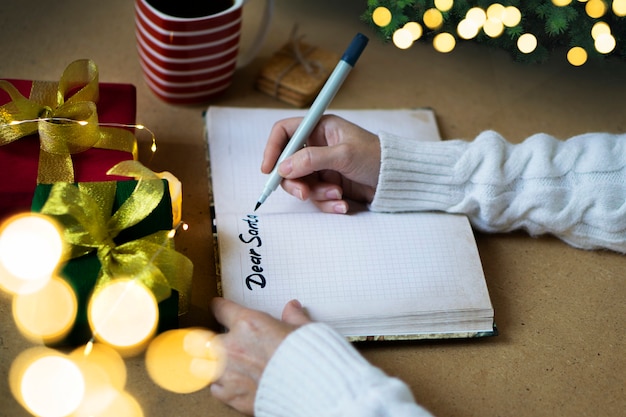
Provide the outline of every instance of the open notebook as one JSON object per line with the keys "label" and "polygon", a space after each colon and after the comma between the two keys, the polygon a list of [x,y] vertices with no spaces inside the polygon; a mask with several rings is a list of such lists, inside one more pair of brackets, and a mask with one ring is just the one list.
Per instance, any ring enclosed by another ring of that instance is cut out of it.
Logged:
{"label": "open notebook", "polygon": [[[299,299],[314,320],[326,322],[351,340],[382,339],[407,339],[484,336],[495,334],[493,311],[473,234],[466,216],[438,213],[416,213],[390,214],[370,212],[366,207],[357,207],[347,215],[321,213],[312,203],[300,201],[278,188],[255,213],[254,206],[267,178],[260,171],[260,164],[268,133],[275,121],[287,117],[304,115],[305,111],[299,110],[210,107],[206,113],[206,132],[208,141],[221,290],[223,296],[249,307],[263,310],[279,318],[286,301]],[[330,111],[358,124],[373,132],[385,131],[421,140],[440,140],[434,113],[427,109],[396,109],[392,110],[334,110]]]}

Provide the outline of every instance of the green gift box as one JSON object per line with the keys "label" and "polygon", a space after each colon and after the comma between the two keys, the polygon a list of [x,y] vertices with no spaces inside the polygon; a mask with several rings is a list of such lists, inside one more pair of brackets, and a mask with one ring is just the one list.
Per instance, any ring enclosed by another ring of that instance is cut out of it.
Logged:
{"label": "green gift box", "polygon": [[[87,343],[92,337],[92,332],[90,328],[87,316],[87,307],[91,296],[101,274],[102,265],[96,250],[86,254],[70,259],[65,263],[60,272],[61,277],[67,281],[76,293],[78,308],[75,323],[69,333],[59,344],[63,345],[78,345]],[[117,246],[140,239],[160,231],[170,231],[172,227],[172,206],[166,180],[157,180],[163,183],[163,191],[161,199],[153,210],[137,223],[120,231],[113,240]],[[157,333],[178,327],[179,303],[179,291],[172,288],[170,296],[158,302],[159,318]],[[110,214],[116,213],[120,208],[132,195],[138,184],[137,180],[107,182],[114,185],[114,195]],[[32,211],[41,212],[49,198],[55,184],[40,184],[36,187],[32,203]],[[190,268],[190,262],[186,262],[185,267]],[[79,184],[69,184],[77,188]]]}

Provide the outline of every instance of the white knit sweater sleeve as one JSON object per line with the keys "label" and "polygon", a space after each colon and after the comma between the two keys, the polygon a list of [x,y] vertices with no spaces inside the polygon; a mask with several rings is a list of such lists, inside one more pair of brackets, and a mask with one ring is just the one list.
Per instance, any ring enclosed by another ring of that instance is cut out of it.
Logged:
{"label": "white knit sweater sleeve", "polygon": [[409,388],[400,380],[388,376],[365,360],[352,345],[327,325],[320,323],[310,323],[293,332],[283,341],[265,369],[260,382],[255,400],[255,416],[260,417],[418,417],[427,417],[431,415],[416,403]]}
{"label": "white knit sweater sleeve", "polygon": [[576,247],[588,249],[606,248],[626,254],[626,135],[595,133],[581,135],[562,141],[545,134],[533,135],[520,144],[510,144],[494,131],[482,132],[473,142],[457,140],[437,142],[424,142],[402,138],[387,134],[380,134],[382,161],[377,192],[370,206],[370,210],[390,212],[434,210],[466,214],[476,229],[489,232],[502,232],[525,228],[532,236],[549,233]]}

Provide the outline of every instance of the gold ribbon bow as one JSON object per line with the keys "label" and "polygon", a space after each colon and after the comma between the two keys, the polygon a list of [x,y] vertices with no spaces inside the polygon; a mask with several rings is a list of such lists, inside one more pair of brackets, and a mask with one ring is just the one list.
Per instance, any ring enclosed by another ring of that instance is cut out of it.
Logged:
{"label": "gold ribbon bow", "polygon": [[136,160],[137,154],[137,145],[135,136],[126,129],[99,126],[96,105],[99,95],[97,66],[92,60],[77,60],[70,64],[65,70],[59,82],[33,81],[29,98],[24,97],[11,83],[5,80],[0,80],[0,88],[9,94],[11,101],[0,107],[0,146],[8,144],[21,138],[35,133],[39,133],[40,145],[38,183],[74,182],[74,173],[71,155],[84,151],[92,147],[130,152]]}
{"label": "gold ribbon bow", "polygon": [[179,312],[186,311],[186,297],[189,293],[193,268],[192,262],[185,256],[174,250],[171,230],[161,230],[147,236],[121,244],[116,243],[115,239],[121,231],[139,223],[155,209],[163,197],[164,187],[162,180],[153,172],[136,161],[123,161],[109,170],[108,174],[139,178],[132,195],[111,215],[115,197],[116,182],[99,182],[74,184],[66,183],[55,183],[52,187],[48,198],[40,213],[56,217],[63,227],[65,241],[71,245],[71,258],[80,257],[95,250],[102,266],[96,284],[96,289],[116,278],[128,278],[137,279],[150,288],[159,303],[171,295],[171,289],[177,290],[181,297]]}

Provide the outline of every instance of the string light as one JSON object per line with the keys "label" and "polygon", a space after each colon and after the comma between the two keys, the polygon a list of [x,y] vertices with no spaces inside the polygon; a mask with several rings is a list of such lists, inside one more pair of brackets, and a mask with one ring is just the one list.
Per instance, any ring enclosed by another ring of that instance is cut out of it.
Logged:
{"label": "string light", "polygon": [[613,0],[612,5],[612,9],[613,13],[617,16],[622,17],[626,16],[626,0]]}
{"label": "string light", "polygon": [[424,12],[423,17],[424,24],[429,28],[435,30],[439,28],[443,25],[443,16],[440,10],[434,8],[430,8]]}
{"label": "string light", "polygon": [[75,411],[81,403],[85,390],[85,382],[83,376],[78,367],[68,356],[49,348],[41,347],[35,347],[22,352],[12,363],[9,373],[9,380],[11,391],[18,402],[33,415],[39,417],[63,417],[69,415]]}
{"label": "string light", "polygon": [[[25,352],[13,361],[9,378],[13,395],[24,408],[37,417],[85,416],[102,417],[113,415],[120,417],[143,417],[143,412],[137,401],[124,389],[127,372],[121,355],[132,355],[143,351],[154,335],[158,318],[158,308],[152,292],[143,286],[138,279],[117,277],[111,282],[121,286],[113,290],[106,284],[90,298],[88,317],[93,330],[91,339],[68,356],[49,348]],[[13,295],[13,314],[19,331],[33,342],[55,343],[65,337],[73,326],[77,310],[76,296],[68,283],[54,274],[62,263],[66,249],[59,226],[48,217],[34,212],[12,217],[0,226],[0,287]],[[212,352],[211,359],[194,357],[190,373],[212,381],[218,371],[215,347],[207,341],[205,349]],[[30,123],[74,123],[81,126],[89,125],[87,121],[61,117],[14,120],[0,125],[0,128]],[[153,156],[157,149],[156,138],[151,130],[140,124],[98,123],[99,126],[130,128],[149,132],[152,142],[150,148]],[[161,251],[170,246],[168,240],[173,239],[179,229],[188,230],[188,225],[178,219],[161,246],[148,263],[153,263]],[[144,323],[140,329],[123,329],[125,323]],[[111,296],[107,299],[99,292],[108,288]],[[51,237],[39,237],[51,231]]]}
{"label": "string light", "polygon": [[[18,120],[13,120],[7,123],[0,124],[0,127],[7,127],[30,123],[38,123],[42,122],[57,123],[70,123],[77,124],[81,126],[85,126],[89,125],[89,122],[84,120],[79,120],[62,117],[44,117],[46,118],[41,118]],[[151,144],[150,149],[152,153],[150,160],[151,162],[152,156],[157,152],[157,147],[156,136],[153,131],[142,124],[128,124],[108,122],[97,122],[98,126],[107,127],[128,128],[146,131],[150,136]]]}
{"label": "string light", "polygon": [[44,287],[35,292],[27,294],[18,294],[14,297],[12,306],[13,314],[17,327],[24,336],[34,342],[43,342],[47,344],[53,344],[63,339],[69,332],[74,324],[78,306],[75,294],[69,284],[63,279],[59,277],[52,277]]}
{"label": "string light", "polygon": [[6,220],[0,228],[0,287],[12,294],[32,293],[44,287],[49,280],[60,263],[65,250],[61,232],[59,227],[51,218],[35,213],[27,213],[14,216]]}
{"label": "string light", "polygon": [[456,42],[454,36],[449,33],[444,32],[436,35],[433,41],[433,45],[436,50],[442,53],[446,53],[450,52],[455,48]]}
{"label": "string light", "polygon": [[395,31],[392,38],[394,45],[400,49],[408,49],[413,43],[413,35],[408,29],[402,28]]}
{"label": "string light", "polygon": [[573,47],[568,51],[567,55],[567,59],[570,64],[574,66],[580,66],[584,64],[587,60],[588,55],[585,49],[581,47]]}
{"label": "string light", "polygon": [[[501,42],[509,43],[509,37],[523,54],[528,55],[540,50],[536,54],[527,59],[531,61],[542,58],[545,48],[539,48],[541,33],[524,32],[526,24],[522,15],[521,6],[507,6],[497,1],[483,7],[475,6],[468,9],[458,22],[453,34],[449,32],[451,20],[459,16],[458,9],[453,14],[454,0],[436,0],[432,3],[415,1],[416,10],[431,4],[435,7],[422,9],[421,22],[431,33],[435,49],[443,53],[450,52],[456,45],[455,35],[460,39],[468,40],[477,39],[482,42],[490,42],[484,37],[479,37],[482,31],[490,39],[500,38],[506,32],[508,38]],[[575,3],[571,0],[551,0],[552,5],[559,8],[581,7],[591,19],[600,19],[612,11],[612,18],[626,16],[626,0],[614,0],[610,2],[603,0],[579,0]],[[383,30],[384,34],[391,35],[394,45],[400,49],[408,49],[423,35],[421,25],[412,19],[411,12],[394,11],[394,13],[404,13],[396,19],[409,18],[409,22],[393,31]],[[607,55],[617,50],[618,39],[608,30],[603,29],[609,26],[604,22],[599,22],[594,26],[593,41],[596,53]],[[372,17],[373,22],[383,29],[395,21],[389,9],[382,6],[375,6],[376,2],[371,2],[375,8]],[[573,66],[580,66],[587,62],[589,54],[583,47],[574,44],[569,49],[567,59]],[[553,37],[554,33],[548,31],[550,27],[546,24],[546,32]],[[414,36],[410,37],[407,30],[410,28]],[[596,27],[602,25],[602,32]],[[459,8],[468,7],[463,3]],[[405,10],[411,6],[406,5]]]}
{"label": "string light", "polygon": [[166,390],[178,393],[189,393],[197,391],[207,386],[218,378],[222,374],[225,364],[223,348],[215,334],[207,329],[195,328],[177,329],[164,332],[152,340],[146,352],[146,368],[151,379],[158,385]]}
{"label": "string light", "polygon": [[522,53],[531,53],[536,49],[537,45],[537,38],[533,34],[529,33],[525,33],[518,38],[517,46]]}
{"label": "string light", "polygon": [[434,3],[435,7],[442,12],[446,12],[450,10],[454,4],[454,0],[435,0]]}
{"label": "string light", "polygon": [[380,6],[373,11],[372,18],[375,24],[380,27],[384,27],[390,24],[392,19],[392,15],[390,11],[385,7]]}
{"label": "string light", "polygon": [[599,18],[603,16],[607,11],[607,6],[603,0],[589,0],[585,6],[585,10],[589,17],[594,18]]}

